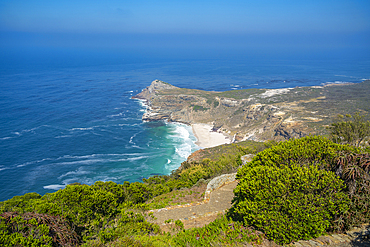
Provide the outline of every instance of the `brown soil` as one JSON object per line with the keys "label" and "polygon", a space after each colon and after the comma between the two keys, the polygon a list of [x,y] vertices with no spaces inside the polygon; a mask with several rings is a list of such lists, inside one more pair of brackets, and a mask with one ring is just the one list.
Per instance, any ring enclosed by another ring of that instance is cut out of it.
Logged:
{"label": "brown soil", "polygon": [[167,205],[179,205],[191,203],[199,203],[203,201],[204,197],[204,193],[207,187],[206,183],[200,184],[202,185],[191,187],[193,188],[185,188],[180,190],[176,190],[166,194],[158,196],[148,201],[147,203],[157,203],[165,200],[169,200],[168,201]]}
{"label": "brown soil", "polygon": [[[213,221],[217,218],[219,214],[224,214],[225,211],[231,207],[231,201],[233,197],[233,189],[237,186],[237,181],[234,181],[212,192],[208,203],[202,203],[187,205],[181,205],[174,207],[160,209],[156,210],[152,210],[154,218],[149,219],[149,221],[155,223],[159,224],[162,230],[166,231],[170,231],[175,228],[173,222],[176,220],[180,220],[184,223],[184,228],[187,229],[195,227],[201,227]],[[167,221],[172,220],[172,223],[164,223]]]}

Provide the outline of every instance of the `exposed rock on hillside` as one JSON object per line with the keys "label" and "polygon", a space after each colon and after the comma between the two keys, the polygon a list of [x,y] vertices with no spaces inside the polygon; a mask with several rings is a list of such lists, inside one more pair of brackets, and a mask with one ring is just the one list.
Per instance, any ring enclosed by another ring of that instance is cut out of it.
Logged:
{"label": "exposed rock on hillside", "polygon": [[352,114],[357,111],[364,113],[370,112],[370,80],[361,83],[332,85],[278,89],[255,89],[237,90],[222,92],[213,92],[191,89],[179,88],[155,79],[152,84],[137,95],[132,97],[147,101],[148,109],[143,116],[143,120],[148,121],[165,120],[189,124],[196,123],[206,123],[214,125],[212,130],[226,132],[234,136],[235,141],[248,140],[266,140],[270,139],[281,140],[305,136],[311,134],[326,134],[325,126],[332,122],[338,114]]}

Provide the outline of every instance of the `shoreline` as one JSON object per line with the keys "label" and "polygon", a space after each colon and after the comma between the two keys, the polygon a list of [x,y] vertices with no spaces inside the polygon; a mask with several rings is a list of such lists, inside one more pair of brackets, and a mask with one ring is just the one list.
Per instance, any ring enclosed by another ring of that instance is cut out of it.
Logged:
{"label": "shoreline", "polygon": [[195,143],[198,146],[202,148],[208,148],[213,147],[224,144],[228,144],[232,142],[232,141],[229,136],[223,133],[219,132],[212,131],[213,126],[208,124],[203,124],[197,123],[195,124],[191,124],[192,129],[193,133],[197,140]]}

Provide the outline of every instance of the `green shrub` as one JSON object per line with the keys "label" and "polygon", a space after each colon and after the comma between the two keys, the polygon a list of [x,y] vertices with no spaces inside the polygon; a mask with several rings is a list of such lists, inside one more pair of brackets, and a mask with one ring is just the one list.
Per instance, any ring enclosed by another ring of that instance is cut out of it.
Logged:
{"label": "green shrub", "polygon": [[182,221],[181,220],[176,220],[175,223],[175,225],[179,228],[181,229],[179,230],[183,230],[184,229],[184,225]]}
{"label": "green shrub", "polygon": [[194,105],[193,108],[194,111],[205,111],[209,109],[210,108],[206,108],[202,106],[198,105]]}
{"label": "green shrub", "polygon": [[272,166],[263,166],[259,165],[244,171],[242,176],[238,173],[240,181],[234,192],[235,192],[234,204],[229,213],[235,220],[243,220],[246,225],[251,225],[263,231],[267,237],[280,244],[287,244],[294,240],[309,239],[313,237],[317,237],[325,231],[339,215],[347,209],[349,201],[348,196],[341,191],[344,187],[343,181],[336,177],[334,173],[329,171],[321,170],[316,165],[308,165],[308,167],[302,167],[296,164],[290,164],[290,166],[285,166],[280,168]]}
{"label": "green shrub", "polygon": [[80,241],[75,231],[71,227],[63,218],[40,214],[31,213],[19,214],[15,212],[8,212],[0,215],[0,245],[3,246],[77,246]]}
{"label": "green shrub", "polygon": [[[348,114],[346,116],[346,120],[334,123],[333,122],[329,128],[331,131],[330,135],[332,140],[337,143],[348,144],[353,145],[357,147],[363,146],[367,146],[369,145],[368,141],[370,136],[370,121],[365,121],[365,116],[360,115],[358,112],[352,116]],[[345,117],[340,114],[338,117],[342,119]]]}
{"label": "green shrub", "polygon": [[239,243],[251,242],[260,243],[260,237],[255,233],[251,230],[245,227],[239,222],[234,222],[224,216],[221,218],[217,219],[209,224],[201,228],[195,228],[183,231],[174,236],[172,240],[175,246],[201,246],[199,247],[208,246],[235,246]]}
{"label": "green shrub", "polygon": [[111,217],[117,214],[117,209],[118,204],[116,195],[110,192],[105,191],[98,187],[85,185],[69,185],[64,189],[50,194],[46,194],[43,198],[43,203],[37,206],[39,212],[54,215],[61,215],[77,225],[85,225],[94,221],[95,220],[101,221],[107,217]]}
{"label": "green shrub", "polygon": [[260,165],[269,166],[275,166],[280,167],[285,165],[296,164],[304,165],[307,164],[320,164],[322,169],[323,168],[330,170],[333,159],[337,156],[339,151],[361,152],[359,149],[350,146],[337,144],[321,136],[306,136],[308,137],[281,142],[259,153],[245,166],[238,172],[238,176],[243,176],[243,173],[251,167]]}
{"label": "green shrub", "polygon": [[38,194],[33,192],[34,193],[28,193],[21,196],[15,196],[12,198],[6,201],[0,202],[0,213],[2,213],[12,211],[23,213],[29,211],[33,211],[32,208],[29,208],[33,201],[34,201],[41,198],[41,195]]}
{"label": "green shrub", "polygon": [[125,237],[139,235],[158,234],[160,231],[159,226],[155,224],[147,222],[142,214],[138,213],[134,213],[133,211],[123,211],[114,221],[110,222],[104,226],[104,229],[100,230],[99,235],[100,242],[105,244],[114,240]]}
{"label": "green shrub", "polygon": [[322,169],[333,172],[343,180],[346,186],[345,192],[351,200],[350,205],[350,209],[340,217],[328,231],[344,231],[349,229],[354,226],[358,226],[364,223],[370,223],[370,212],[368,209],[370,206],[370,163],[369,150],[357,148],[353,146],[338,144],[320,136],[309,136],[307,137],[281,142],[276,145],[257,154],[252,161],[248,163],[239,170],[237,176],[238,179],[242,178],[249,169],[260,165],[265,166],[284,167],[293,164],[298,164],[305,167],[309,164],[317,164]]}

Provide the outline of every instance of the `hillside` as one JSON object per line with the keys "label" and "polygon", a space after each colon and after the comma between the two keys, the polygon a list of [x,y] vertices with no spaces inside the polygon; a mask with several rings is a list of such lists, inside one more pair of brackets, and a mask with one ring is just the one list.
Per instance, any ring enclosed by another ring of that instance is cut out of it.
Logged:
{"label": "hillside", "polygon": [[[42,196],[36,193],[29,193],[0,203],[0,246],[192,246],[254,246],[267,247],[290,244],[290,246],[317,246],[322,244],[345,247],[369,245],[370,158],[368,142],[364,142],[364,148],[336,143],[322,136],[308,136],[281,142],[258,142],[247,140],[200,150],[194,153],[169,175],[156,175],[138,182],[120,184],[98,181],[91,185],[75,183],[55,192]],[[260,140],[271,132],[277,133],[286,122],[295,123],[294,128],[307,129],[326,132],[325,126],[318,126],[335,118],[335,114],[357,111],[368,112],[367,96],[369,81],[358,84],[290,89],[272,90],[245,90],[220,93],[178,88],[160,81],[156,81],[136,97],[148,102],[148,111],[142,118],[148,121],[160,120],[179,121],[190,124],[206,120],[206,114],[214,113],[216,121],[228,123],[238,116],[244,124],[248,118],[249,101],[258,101],[261,107],[255,110],[254,124],[258,123],[259,117],[267,117],[261,123],[270,127],[252,136]],[[363,134],[370,137],[370,122],[359,119]],[[315,121],[302,116],[315,107],[316,116],[321,115],[322,119]],[[274,134],[272,139],[295,137]],[[344,94],[356,95],[356,99],[344,98]],[[253,125],[243,125],[240,129],[254,129]],[[234,102],[236,106],[225,106],[223,102]],[[219,103],[203,102],[212,98]],[[301,92],[300,99],[295,95],[294,90]],[[283,108],[291,103],[297,107]],[[183,119],[172,117],[181,116],[181,112],[185,114]],[[229,95],[228,101],[219,95]],[[233,131],[222,125],[223,131]],[[192,96],[198,100],[187,102]],[[317,129],[309,126],[317,122]],[[178,92],[190,92],[187,96]],[[245,101],[245,93],[250,94]],[[277,122],[272,126],[274,117]],[[166,101],[170,97],[173,101]]]}
{"label": "hillside", "polygon": [[143,120],[148,121],[165,120],[189,124],[198,123],[204,123],[213,124],[213,131],[219,131],[233,135],[236,141],[247,140],[261,141],[266,140],[282,140],[302,137],[311,134],[318,134],[323,135],[327,134],[326,126],[334,121],[338,114],[352,114],[356,112],[370,113],[370,79],[361,83],[349,84],[329,84],[321,86],[287,88],[279,89],[251,89],[216,92],[182,88],[176,87],[156,79],[151,85],[132,98],[146,100],[149,109],[143,116]]}

